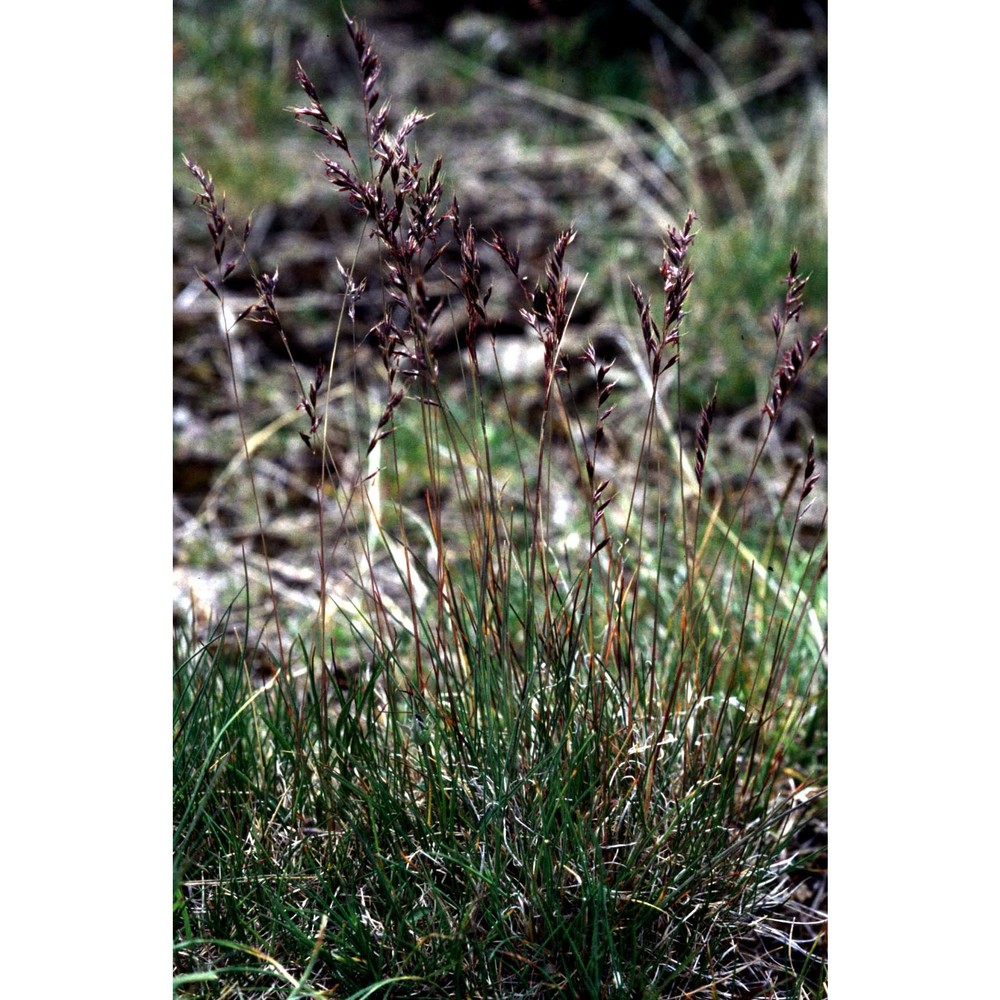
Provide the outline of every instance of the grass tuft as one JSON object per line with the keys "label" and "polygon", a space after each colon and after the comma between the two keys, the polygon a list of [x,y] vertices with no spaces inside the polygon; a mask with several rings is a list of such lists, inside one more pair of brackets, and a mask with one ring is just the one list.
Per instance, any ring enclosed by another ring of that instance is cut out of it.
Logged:
{"label": "grass tuft", "polygon": [[[232,276],[249,269],[258,298],[226,321],[225,340],[234,366],[233,330],[257,323],[284,344],[304,420],[296,442],[314,464],[318,582],[313,627],[287,633],[247,427],[239,429],[270,590],[269,621],[234,621],[235,603],[208,634],[180,625],[175,652],[175,991],[178,996],[612,997],[825,995],[825,513],[817,530],[801,531],[819,475],[812,439],[783,498],[762,521],[758,478],[803,371],[823,345],[825,329],[786,343],[807,314],[798,252],[790,254],[783,305],[770,322],[775,346],[748,465],[736,486],[713,470],[717,392],[689,416],[687,408],[688,298],[697,295],[698,228],[694,212],[662,234],[657,295],[632,280],[631,342],[614,359],[590,342],[579,356],[567,348],[582,284],[571,265],[575,228],[558,232],[538,274],[529,273],[503,233],[484,239],[441,185],[441,158],[427,166],[413,140],[426,116],[413,111],[394,124],[378,53],[363,23],[346,19],[360,75],[361,136],[336,126],[302,65],[295,76],[308,101],[290,111],[321,140],[325,173],[378,247],[374,268],[336,261],[344,292],[323,363],[304,379],[278,308],[279,274],[258,272],[246,249],[252,226],[233,226],[209,173],[185,158],[208,226],[216,268],[200,280],[223,305]],[[501,273],[539,358],[537,402],[526,412],[498,357],[498,308],[486,276]],[[345,448],[333,432],[349,412],[354,435]],[[616,365],[631,365],[631,389],[611,377]],[[275,647],[263,643],[265,627],[277,628]]]}

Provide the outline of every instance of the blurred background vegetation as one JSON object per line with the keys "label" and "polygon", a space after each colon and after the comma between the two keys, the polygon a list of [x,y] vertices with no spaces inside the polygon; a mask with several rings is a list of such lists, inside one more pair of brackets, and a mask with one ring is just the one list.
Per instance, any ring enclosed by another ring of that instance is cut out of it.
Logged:
{"label": "blurred background vegetation", "polygon": [[[446,201],[455,192],[464,215],[485,238],[495,228],[521,249],[522,273],[540,275],[545,253],[566,225],[580,232],[567,257],[573,289],[582,287],[565,356],[578,356],[588,340],[606,353],[638,333],[627,279],[632,278],[656,299],[662,235],[694,208],[699,218],[684,344],[683,401],[693,421],[715,387],[718,391],[715,461],[727,462],[727,448],[751,447],[775,362],[769,316],[782,303],[790,250],[797,248],[810,280],[797,336],[805,339],[827,323],[826,4],[724,3],[718,0],[599,2],[431,3],[366,1],[348,4],[348,14],[365,21],[382,62],[381,96],[392,100],[393,122],[414,108],[433,115],[414,135],[426,163],[441,154]],[[287,109],[306,102],[294,78],[296,61],[306,68],[330,116],[360,150],[361,109],[356,61],[338,0],[174,0],[175,129],[175,489],[180,562],[230,568],[254,531],[249,510],[221,503],[239,448],[213,302],[201,289],[194,268],[207,268],[212,254],[181,153],[211,172],[235,220],[254,212],[255,228],[249,250],[258,269],[280,270],[279,300],[297,359],[307,367],[329,357],[330,330],[344,289],[334,261],[350,262],[360,248],[359,273],[374,265],[372,241],[359,242],[361,221],[326,179],[317,154],[330,155],[316,135],[297,125]],[[311,504],[312,472],[288,458],[302,449],[290,414],[296,402],[283,345],[255,330],[237,343],[237,361],[244,365],[243,395],[265,472],[273,461],[274,507],[288,513],[290,492]],[[784,418],[789,468],[814,434],[821,461],[826,453],[826,348],[811,363]],[[499,338],[520,345],[519,302],[499,289],[490,306]],[[237,273],[229,286],[235,308],[254,298],[252,284]],[[224,527],[234,548],[224,548],[206,527]],[[731,467],[746,469],[745,454],[733,454]],[[615,368],[627,390],[628,362]]]}
{"label": "blurred background vegetation", "polygon": [[[531,236],[515,230],[532,211],[539,224],[537,255],[564,224],[578,226],[577,266],[588,273],[587,297],[608,303],[615,274],[654,275],[664,221],[680,223],[688,207],[697,211],[703,230],[696,245],[698,274],[690,341],[706,367],[698,392],[720,377],[720,403],[733,409],[762,397],[744,356],[766,333],[790,249],[795,245],[811,278],[807,303],[817,317],[826,315],[826,4],[724,3],[719,0],[567,3],[550,0],[464,3],[364,2],[348,4],[348,14],[366,20],[383,58],[383,90],[400,116],[414,107],[434,115],[417,136],[427,160],[444,155],[446,178],[483,233],[493,224],[521,243]],[[175,9],[175,164],[178,189],[192,188],[179,156],[182,151],[210,169],[236,215],[333,196],[313,155],[319,149],[285,109],[303,101],[293,75],[297,59],[308,70],[333,118],[350,130],[359,120],[356,74],[339,0],[176,0]],[[484,130],[507,141],[482,159]],[[522,218],[503,218],[513,195]]]}

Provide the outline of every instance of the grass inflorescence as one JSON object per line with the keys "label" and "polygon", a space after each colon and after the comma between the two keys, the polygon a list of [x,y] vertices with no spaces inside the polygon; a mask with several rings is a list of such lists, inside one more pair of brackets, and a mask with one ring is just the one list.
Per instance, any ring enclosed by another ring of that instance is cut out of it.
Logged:
{"label": "grass inflorescence", "polygon": [[[320,136],[324,169],[378,244],[378,271],[336,262],[344,291],[325,362],[304,374],[288,348],[303,421],[299,435],[316,463],[316,627],[293,638],[284,632],[280,595],[270,589],[275,647],[257,646],[263,623],[222,619],[207,638],[179,631],[175,656],[175,988],[179,996],[614,997],[820,997],[825,992],[825,526],[799,531],[819,476],[813,441],[768,523],[751,499],[760,464],[804,369],[823,344],[825,330],[795,338],[807,284],[794,251],[784,276],[784,301],[773,317],[774,358],[752,458],[739,489],[712,475],[716,394],[689,417],[683,410],[687,303],[697,292],[697,218],[693,212],[663,236],[657,295],[632,281],[634,343],[613,359],[592,343],[570,360],[565,348],[578,292],[568,267],[576,231],[558,232],[540,274],[528,275],[506,235],[480,233],[441,186],[441,160],[422,162],[412,137],[425,117],[413,111],[393,126],[377,53],[361,23],[347,20],[361,75],[365,134],[354,140],[332,121],[304,67],[297,72],[306,100],[292,114]],[[485,254],[500,272],[540,357],[537,402],[525,416],[497,359],[492,285],[484,285]],[[209,226],[216,268],[201,281],[222,302],[230,275],[251,263],[243,252],[251,227],[233,227],[208,172],[188,161]],[[278,273],[255,273],[258,300],[230,322],[263,324],[288,343],[277,301]],[[346,451],[331,444],[347,384],[361,433]],[[375,372],[339,360],[346,339],[368,343]],[[356,308],[375,301],[377,319],[359,334]],[[625,390],[616,374],[631,363],[640,376]],[[618,409],[626,394],[642,394],[642,408]],[[251,493],[254,456],[241,429]],[[615,435],[633,441],[629,451],[609,447]]]}

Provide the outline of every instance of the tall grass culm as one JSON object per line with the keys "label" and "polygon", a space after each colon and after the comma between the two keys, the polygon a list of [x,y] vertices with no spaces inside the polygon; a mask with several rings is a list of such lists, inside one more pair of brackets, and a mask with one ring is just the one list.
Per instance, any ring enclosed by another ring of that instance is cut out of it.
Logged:
{"label": "tall grass culm", "polygon": [[[278,591],[271,589],[276,646],[252,655],[262,623],[244,619],[241,649],[220,641],[233,630],[234,606],[206,639],[178,630],[174,666],[174,990],[181,997],[817,997],[826,996],[826,766],[825,513],[817,530],[799,531],[821,473],[812,440],[769,521],[750,500],[760,463],[803,370],[823,344],[826,330],[796,337],[808,279],[791,251],[780,305],[771,321],[774,357],[752,460],[737,486],[712,471],[715,395],[694,415],[681,411],[687,299],[696,292],[697,220],[693,211],[661,237],[660,289],[654,295],[632,281],[632,338],[613,359],[592,343],[569,364],[564,349],[578,291],[567,267],[576,232],[556,233],[541,275],[525,275],[515,246],[497,231],[484,237],[443,192],[441,159],[425,165],[411,140],[425,116],[413,111],[395,123],[379,92],[382,66],[363,25],[346,19],[360,71],[365,133],[356,140],[331,121],[308,74],[297,69],[306,102],[291,112],[317,135],[328,180],[363,217],[380,263],[370,274],[338,261],[343,307],[333,318],[328,361],[304,374],[289,348],[289,371],[300,395],[301,437],[316,465],[316,628],[287,635]],[[187,159],[208,224],[216,266],[201,281],[222,304],[233,272],[250,269],[259,298],[227,325],[263,323],[288,343],[276,300],[279,274],[259,273],[244,250],[252,224],[233,225],[207,171]],[[495,308],[479,255],[493,255],[542,359],[530,424],[514,404],[520,390],[496,362]],[[347,450],[333,447],[331,425],[350,410],[360,431]],[[624,427],[617,406],[624,392],[643,394],[641,419]],[[251,428],[240,418],[248,489],[256,499]],[[374,348],[341,361],[347,340]],[[640,376],[626,390],[617,377],[626,364]],[[361,324],[362,304],[377,310],[374,324]]]}

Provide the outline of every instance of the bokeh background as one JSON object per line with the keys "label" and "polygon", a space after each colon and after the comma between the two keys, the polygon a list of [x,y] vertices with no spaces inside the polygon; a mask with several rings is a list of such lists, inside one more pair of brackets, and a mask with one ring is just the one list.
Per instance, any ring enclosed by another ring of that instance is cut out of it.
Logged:
{"label": "bokeh background", "polygon": [[[628,278],[656,293],[663,232],[695,209],[699,219],[684,349],[684,402],[693,422],[715,388],[719,394],[712,455],[722,477],[746,468],[774,361],[769,317],[782,300],[789,253],[795,247],[810,278],[798,336],[805,338],[826,325],[827,116],[825,3],[632,3],[356,3],[348,12],[365,22],[382,61],[381,91],[397,120],[414,108],[433,115],[414,135],[426,163],[442,155],[444,188],[484,237],[495,229],[521,250],[522,273],[540,275],[546,250],[568,224],[579,230],[567,260],[578,299],[565,356],[573,359],[592,341],[605,356],[619,357],[623,338],[638,336]],[[333,327],[344,296],[336,262],[357,259],[360,275],[377,263],[374,241],[360,239],[362,221],[326,179],[318,155],[330,155],[316,135],[296,124],[288,107],[307,103],[293,76],[297,61],[307,70],[334,122],[358,137],[362,120],[356,61],[338,2],[179,0],[174,4],[174,601],[177,620],[215,618],[248,580],[256,602],[267,578],[245,476],[232,377],[219,308],[195,274],[212,266],[211,248],[182,153],[211,173],[237,227],[253,212],[249,257],[259,271],[280,271],[278,300],[295,360],[306,373],[329,356]],[[315,464],[299,439],[298,392],[284,343],[263,328],[242,324],[232,337],[237,389],[261,481],[273,578],[294,629],[314,613],[317,589]],[[826,348],[804,374],[762,469],[766,483],[756,502],[774,507],[812,436],[823,464],[826,453]],[[497,269],[493,308],[503,371],[529,421],[535,382],[523,323]],[[248,270],[240,267],[227,286],[230,318],[256,298]],[[342,455],[370,431],[362,414],[335,428]],[[378,317],[375,292],[358,306],[358,328]],[[623,395],[637,383],[622,360],[617,370]],[[358,341],[353,370],[374,368]],[[628,434],[616,441],[622,462],[629,457]]]}

